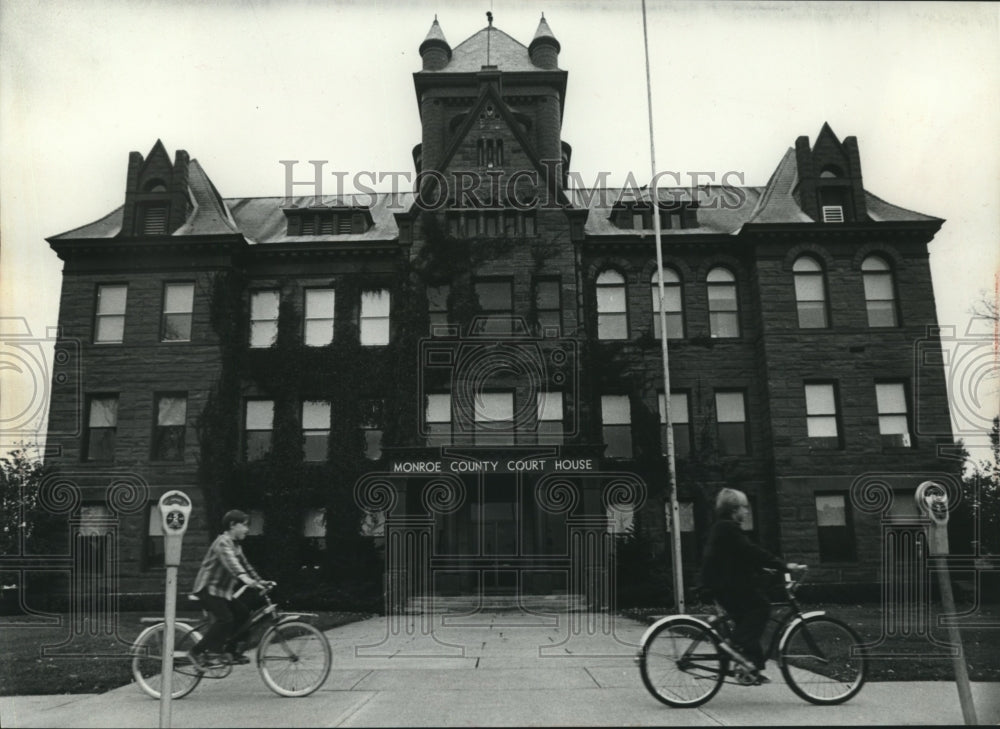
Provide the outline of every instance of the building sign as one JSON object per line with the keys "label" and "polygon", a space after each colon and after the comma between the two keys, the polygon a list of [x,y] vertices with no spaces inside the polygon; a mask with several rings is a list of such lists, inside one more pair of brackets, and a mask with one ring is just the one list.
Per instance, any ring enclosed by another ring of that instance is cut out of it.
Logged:
{"label": "building sign", "polygon": [[578,458],[530,458],[522,459],[500,458],[477,460],[441,460],[397,461],[391,464],[391,472],[403,474],[464,473],[532,473],[595,471],[594,459]]}

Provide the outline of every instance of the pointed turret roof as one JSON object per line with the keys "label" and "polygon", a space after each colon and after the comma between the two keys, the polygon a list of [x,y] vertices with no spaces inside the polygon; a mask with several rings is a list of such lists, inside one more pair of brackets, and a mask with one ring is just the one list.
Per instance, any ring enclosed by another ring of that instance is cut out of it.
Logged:
{"label": "pointed turret roof", "polygon": [[543,12],[538,27],[529,48],[539,42],[547,41],[555,45],[557,51],[561,51],[561,46],[548,25]]}
{"label": "pointed turret roof", "polygon": [[450,47],[444,35],[439,23],[436,15],[429,30],[427,35],[421,45],[419,50],[422,52],[427,44],[432,43],[442,44],[446,47],[450,49]]}

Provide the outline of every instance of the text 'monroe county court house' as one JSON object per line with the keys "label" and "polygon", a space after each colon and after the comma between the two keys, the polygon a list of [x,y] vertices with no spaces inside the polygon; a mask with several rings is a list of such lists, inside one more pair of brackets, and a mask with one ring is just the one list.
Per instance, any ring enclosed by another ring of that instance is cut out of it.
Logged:
{"label": "text 'monroe county court house'", "polygon": [[[294,196],[227,198],[185,150],[171,156],[158,140],[146,156],[130,153],[123,205],[95,222],[47,239],[64,264],[48,441],[49,462],[80,488],[77,528],[95,545],[114,528],[122,593],[162,590],[162,546],[155,503],[164,491],[180,487],[195,500],[181,577],[195,569],[225,507],[251,512],[250,555],[322,578],[328,560],[349,560],[357,544],[373,544],[388,578],[441,594],[500,592],[589,594],[585,582],[609,574],[600,554],[607,535],[634,530],[669,564],[665,396],[669,401],[678,477],[683,556],[690,584],[719,486],[738,486],[750,495],[754,538],[787,558],[814,566],[813,581],[875,584],[882,564],[881,516],[856,495],[871,483],[896,492],[893,509],[915,513],[910,495],[921,480],[958,469],[938,455],[952,439],[943,365],[925,353],[938,347],[928,247],[943,220],[893,205],[864,190],[858,141],[823,126],[816,137],[794,139],[764,187],[662,184],[654,201],[647,187],[569,188],[571,146],[560,137],[569,74],[558,66],[560,44],[543,17],[527,46],[491,25],[452,48],[436,20],[419,48],[423,66],[413,76],[422,130],[406,191],[313,199],[309,163],[294,165]],[[121,474],[133,474],[149,486],[142,504],[115,505],[105,495]],[[671,391],[664,393],[658,279],[664,283]],[[653,206],[658,206],[664,269],[657,271]]]}

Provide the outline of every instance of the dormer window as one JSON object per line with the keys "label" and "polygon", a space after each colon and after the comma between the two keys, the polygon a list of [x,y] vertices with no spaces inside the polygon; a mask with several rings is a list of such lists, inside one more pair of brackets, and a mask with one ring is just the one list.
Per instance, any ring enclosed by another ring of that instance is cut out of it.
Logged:
{"label": "dormer window", "polygon": [[[619,202],[613,209],[611,216],[612,223],[620,229],[643,230],[654,230],[654,212],[652,206],[639,202]],[[659,213],[661,230],[677,230],[698,227],[696,205],[692,203],[679,204],[673,203],[668,206],[661,204]]]}
{"label": "dormer window", "polygon": [[827,223],[844,223],[848,216],[845,208],[846,196],[847,190],[839,186],[832,187],[822,187],[819,191],[819,198],[821,217],[822,222]]}
{"label": "dormer window", "polygon": [[142,235],[161,235],[167,232],[167,224],[169,205],[164,202],[157,202],[155,203],[147,203],[141,206],[139,210],[140,214],[140,220],[139,229]]}
{"label": "dormer window", "polygon": [[285,209],[288,236],[328,236],[358,234],[363,233],[374,226],[370,211],[366,208]]}

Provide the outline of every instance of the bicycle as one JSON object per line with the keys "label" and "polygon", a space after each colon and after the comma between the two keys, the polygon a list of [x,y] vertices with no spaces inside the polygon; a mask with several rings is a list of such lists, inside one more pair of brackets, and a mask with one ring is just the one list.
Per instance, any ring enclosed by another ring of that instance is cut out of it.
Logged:
{"label": "bicycle", "polygon": [[[314,613],[283,613],[268,596],[275,583],[268,583],[268,587],[261,592],[265,605],[253,611],[236,634],[247,632],[250,638],[265,626],[256,648],[256,665],[262,679],[269,689],[284,697],[304,697],[314,692],[325,682],[331,668],[332,652],[325,635],[304,619],[319,617]],[[191,693],[203,678],[222,679],[230,675],[234,666],[246,661],[225,652],[203,669],[191,662],[187,652],[202,639],[202,632],[211,622],[211,616],[204,609],[202,622],[192,625],[178,618],[175,625],[175,644],[171,696],[177,700]],[[132,672],[138,686],[152,698],[159,699],[165,624],[162,618],[143,618],[142,623],[153,623],[138,636],[132,646]],[[253,646],[250,639],[245,645],[237,646],[235,656],[242,656],[241,648]],[[236,598],[244,591],[245,587],[235,593]]]}
{"label": "bicycle", "polygon": [[[754,666],[727,641],[732,629],[732,620],[716,602],[716,613],[705,620],[693,615],[668,616],[651,625],[644,634],[636,657],[645,686],[656,699],[672,707],[689,708],[703,705],[716,694],[729,676],[742,685],[758,684],[758,674]],[[802,612],[795,595],[807,569],[804,565],[795,565],[801,573],[795,581],[789,572],[784,573],[785,600],[773,603],[769,622],[776,625],[765,656],[776,660],[785,681],[796,695],[814,704],[831,705],[847,701],[860,691],[866,679],[867,663],[859,636],[851,627],[821,611]],[[788,610],[776,619],[774,607],[788,606]]]}

